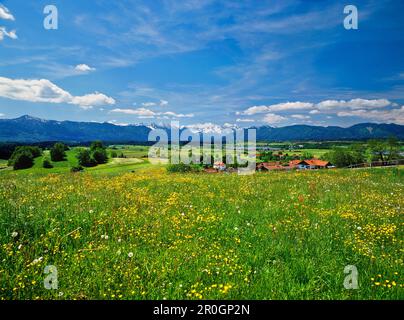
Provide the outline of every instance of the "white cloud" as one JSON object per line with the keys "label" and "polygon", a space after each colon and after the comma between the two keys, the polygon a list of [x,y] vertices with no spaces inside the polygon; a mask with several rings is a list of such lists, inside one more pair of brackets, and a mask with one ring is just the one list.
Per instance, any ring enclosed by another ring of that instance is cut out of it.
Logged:
{"label": "white cloud", "polygon": [[284,103],[281,103],[269,106],[269,111],[279,111],[298,110],[310,109],[313,107],[313,103],[301,102],[288,102]]}
{"label": "white cloud", "polygon": [[378,122],[391,122],[399,124],[404,124],[404,107],[403,105],[400,109],[382,110],[364,110],[364,109],[348,111],[342,111],[337,113],[337,116],[342,117],[349,117],[354,116]]}
{"label": "white cloud", "polygon": [[264,113],[268,111],[268,107],[263,105],[261,106],[254,106],[249,108],[242,112],[238,112],[235,114],[240,115],[252,115],[260,113]]}
{"label": "white cloud", "polygon": [[342,100],[329,100],[323,101],[317,104],[316,107],[321,110],[330,110],[340,108],[346,108],[354,110],[357,109],[365,109],[363,108],[370,109],[383,108],[392,105],[390,101],[386,99],[377,99],[371,100],[363,99],[357,98],[359,99],[352,99],[348,101]]}
{"label": "white cloud", "polygon": [[277,111],[300,110],[309,109],[313,107],[314,105],[313,103],[299,102],[287,102],[285,103],[281,103],[267,106],[263,105],[259,106],[254,106],[249,108],[242,112],[238,112],[237,114],[250,115],[254,115],[254,114],[270,112]]}
{"label": "white cloud", "polygon": [[84,109],[102,105],[114,105],[116,100],[101,93],[96,92],[82,96],[74,96],[56,85],[47,79],[16,79],[16,80],[3,77],[0,77],[0,97],[16,100],[35,102],[58,103],[64,103],[77,105]]}
{"label": "white cloud", "polygon": [[287,118],[284,117],[276,114],[270,113],[267,113],[263,119],[263,122],[270,124],[275,124],[283,121],[287,119]]}
{"label": "white cloud", "polygon": [[304,110],[313,109],[308,113],[314,114],[319,113],[319,110],[325,111],[329,110],[345,108],[352,109],[352,110],[359,109],[370,109],[383,108],[388,106],[392,104],[389,100],[385,99],[377,99],[371,100],[363,99],[357,98],[359,99],[352,99],[348,101],[342,100],[327,100],[320,102],[316,104],[308,102],[288,102],[270,105],[266,106],[267,105],[255,106],[251,107],[242,112],[237,112],[236,115],[252,115],[261,113],[285,111],[300,110]]}
{"label": "white cloud", "polygon": [[164,100],[160,100],[160,106],[162,107],[168,105],[168,101]]}
{"label": "white cloud", "polygon": [[156,106],[156,103],[154,102],[145,102],[141,104],[145,107],[149,107]]}
{"label": "white cloud", "polygon": [[115,100],[113,98],[109,97],[104,94],[96,92],[96,93],[89,94],[82,96],[78,96],[72,97],[72,101],[70,102],[69,103],[81,106],[82,107],[96,106],[105,105],[111,105],[115,104]]}
{"label": "white cloud", "polygon": [[237,121],[235,122],[255,122],[255,120],[251,119],[243,119],[239,118],[235,120]]}
{"label": "white cloud", "polygon": [[3,40],[5,36],[15,40],[16,39],[18,38],[15,30],[12,30],[8,32],[5,27],[0,27],[0,41],[2,41]]}
{"label": "white cloud", "polygon": [[156,113],[150,110],[144,108],[132,109],[123,109],[117,108],[110,111],[116,113],[121,113],[125,114],[134,115],[145,117],[153,117],[157,114]]}
{"label": "white cloud", "polygon": [[6,114],[0,113],[0,117],[4,117],[5,115]]}
{"label": "white cloud", "polygon": [[178,114],[170,111],[164,112],[155,112],[151,110],[145,108],[131,109],[123,109],[117,108],[110,111],[116,113],[120,113],[134,115],[138,116],[142,118],[152,118],[158,116],[164,116],[177,118],[194,117],[194,114]]}
{"label": "white cloud", "polygon": [[94,71],[97,69],[92,67],[91,67],[86,64],[80,64],[75,66],[75,70],[81,72],[86,72],[84,73]]}
{"label": "white cloud", "polygon": [[292,118],[304,120],[305,119],[310,119],[310,116],[306,115],[298,114],[294,114],[290,116],[292,117]]}
{"label": "white cloud", "polygon": [[167,111],[169,112],[157,113],[159,115],[165,115],[175,117],[181,118],[188,117],[194,117],[194,114],[177,114],[173,112]]}
{"label": "white cloud", "polygon": [[15,19],[14,17],[8,9],[4,5],[0,4],[0,19],[2,19],[14,21]]}

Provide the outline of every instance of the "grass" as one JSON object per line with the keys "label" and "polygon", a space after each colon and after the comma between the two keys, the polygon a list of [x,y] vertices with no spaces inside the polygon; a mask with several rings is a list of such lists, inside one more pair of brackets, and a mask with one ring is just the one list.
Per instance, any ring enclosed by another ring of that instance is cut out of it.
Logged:
{"label": "grass", "polygon": [[[164,169],[149,167],[130,173],[109,171],[107,176],[95,170],[82,173],[45,174],[34,170],[24,175],[7,172],[0,177],[0,299],[403,299],[403,197],[404,181],[402,168],[258,173],[251,176],[240,176],[233,174],[167,174]],[[359,273],[359,290],[346,290],[343,286],[345,265],[355,265]],[[58,269],[59,289],[47,290],[43,287],[45,265],[55,265]]]}
{"label": "grass", "polygon": [[[49,151],[45,150],[42,156],[35,158],[33,167],[28,169],[13,171],[11,167],[7,167],[7,160],[0,161],[0,169],[0,174],[26,175],[29,174],[56,174],[69,172],[72,167],[78,166],[78,162],[77,158],[78,148],[72,148],[66,152],[66,161],[52,162],[53,168],[47,169],[42,167],[44,158],[50,159]],[[96,173],[119,173],[130,172],[134,170],[150,166],[149,162],[145,159],[129,157],[129,153],[125,151],[123,153],[129,158],[108,158],[108,163],[89,168],[85,168],[85,171]]]}

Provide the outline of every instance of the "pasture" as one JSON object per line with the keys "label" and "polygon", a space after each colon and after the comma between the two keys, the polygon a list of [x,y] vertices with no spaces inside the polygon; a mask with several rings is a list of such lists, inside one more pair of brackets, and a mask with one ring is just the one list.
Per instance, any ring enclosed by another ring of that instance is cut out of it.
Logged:
{"label": "pasture", "polygon": [[[404,240],[403,233],[404,181],[402,168],[259,173],[249,176],[239,176],[235,174],[167,174],[164,168],[138,163],[135,172],[91,169],[83,173],[50,173],[41,168],[30,169],[23,174],[3,170],[0,176],[0,299],[404,299],[403,274]],[[344,268],[347,264],[357,266],[359,285],[357,290],[344,289]],[[58,290],[44,289],[44,268],[48,265],[57,266]]]}

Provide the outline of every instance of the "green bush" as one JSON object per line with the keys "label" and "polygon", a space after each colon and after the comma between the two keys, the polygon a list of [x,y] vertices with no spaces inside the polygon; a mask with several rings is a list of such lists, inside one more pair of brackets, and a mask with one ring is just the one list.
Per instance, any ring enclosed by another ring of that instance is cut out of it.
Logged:
{"label": "green bush", "polygon": [[31,168],[33,166],[34,162],[32,154],[28,151],[22,151],[16,155],[13,161],[13,169],[15,170]]}
{"label": "green bush", "polygon": [[34,159],[42,154],[42,150],[40,148],[31,146],[19,146],[15,148],[15,149],[8,162],[8,166],[13,166],[14,170],[23,169],[32,167],[34,163]]}
{"label": "green bush", "polygon": [[56,162],[60,161],[64,161],[66,156],[65,149],[66,151],[66,146],[62,143],[55,143],[53,147],[52,147],[50,151],[51,159],[52,161]]}
{"label": "green bush", "polygon": [[107,162],[108,156],[106,150],[103,148],[98,147],[93,150],[92,151],[92,157],[96,162],[98,164],[102,164]]}
{"label": "green bush", "polygon": [[87,167],[92,167],[97,165],[97,162],[93,159],[89,150],[87,149],[84,149],[80,150],[77,156],[78,161],[80,166]]}
{"label": "green bush", "polygon": [[80,172],[84,170],[84,169],[83,167],[79,165],[80,166],[75,166],[71,167],[70,172],[74,173],[76,172]]}
{"label": "green bush", "polygon": [[200,172],[203,170],[203,166],[199,164],[188,164],[180,163],[178,164],[169,164],[167,167],[167,171],[172,173],[181,172],[179,173],[188,172]]}
{"label": "green bush", "polygon": [[43,168],[53,168],[53,166],[50,160],[48,159],[44,159],[43,162]]}

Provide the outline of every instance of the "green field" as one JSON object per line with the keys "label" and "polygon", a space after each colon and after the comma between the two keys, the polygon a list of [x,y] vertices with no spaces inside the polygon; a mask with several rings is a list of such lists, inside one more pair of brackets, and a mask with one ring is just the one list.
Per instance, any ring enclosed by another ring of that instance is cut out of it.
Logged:
{"label": "green field", "polygon": [[[127,148],[114,150],[124,154],[126,158],[109,158],[107,163],[95,167],[85,168],[85,171],[101,173],[119,173],[130,172],[142,168],[148,167],[149,163],[147,159],[141,159],[145,153],[140,149],[146,147],[128,146]],[[33,173],[38,174],[61,173],[69,172],[71,168],[78,165],[77,155],[79,148],[72,148],[66,152],[66,161],[52,162],[53,168],[49,169],[42,168],[43,160],[46,158],[50,159],[49,150],[45,150],[42,156],[35,158],[34,165],[32,168],[13,171],[11,167],[7,167],[7,160],[0,160],[0,174],[10,174],[10,173],[18,175],[24,175]],[[108,148],[108,152],[112,151]]]}
{"label": "green field", "polygon": [[[404,241],[403,237],[404,177],[402,168],[259,173],[249,176],[230,174],[169,174],[162,168],[140,163],[126,165],[121,163],[104,165],[82,173],[50,174],[37,166],[20,175],[5,169],[0,176],[0,260],[0,299],[404,299],[403,274]],[[356,265],[358,272],[359,288],[351,291],[344,288],[344,268],[348,265]],[[52,264],[58,269],[58,290],[44,289],[44,267]],[[140,168],[130,173],[130,166]]]}

